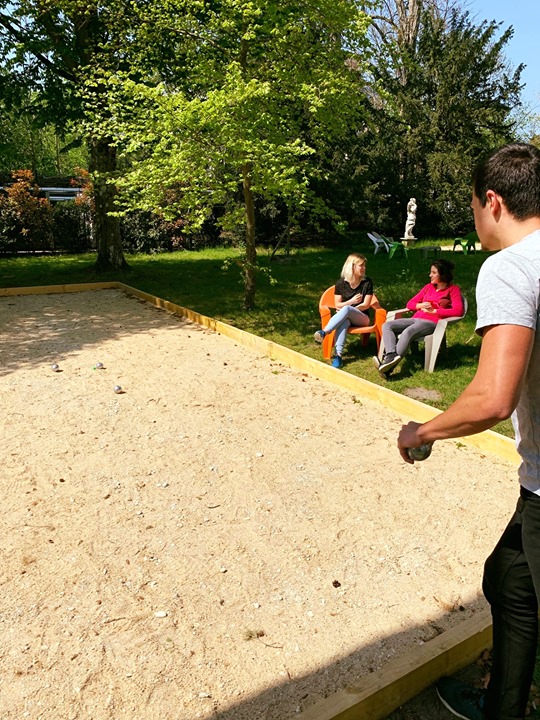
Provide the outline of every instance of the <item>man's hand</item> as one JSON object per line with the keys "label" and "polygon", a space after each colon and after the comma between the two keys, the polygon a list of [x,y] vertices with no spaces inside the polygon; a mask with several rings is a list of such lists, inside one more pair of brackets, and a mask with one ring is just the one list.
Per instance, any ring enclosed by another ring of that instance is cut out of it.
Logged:
{"label": "man's hand", "polygon": [[401,457],[409,464],[414,464],[414,461],[407,455],[407,448],[418,447],[423,444],[424,441],[418,438],[417,433],[419,426],[420,428],[422,424],[410,421],[407,425],[403,425],[398,436],[398,447]]}

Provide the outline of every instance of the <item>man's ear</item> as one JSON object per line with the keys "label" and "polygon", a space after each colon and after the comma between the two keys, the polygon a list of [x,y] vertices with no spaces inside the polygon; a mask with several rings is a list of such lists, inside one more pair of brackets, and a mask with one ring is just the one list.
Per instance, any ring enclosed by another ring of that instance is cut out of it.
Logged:
{"label": "man's ear", "polygon": [[491,213],[494,217],[498,217],[504,205],[502,197],[493,191],[489,189],[486,193],[486,204],[489,208]]}

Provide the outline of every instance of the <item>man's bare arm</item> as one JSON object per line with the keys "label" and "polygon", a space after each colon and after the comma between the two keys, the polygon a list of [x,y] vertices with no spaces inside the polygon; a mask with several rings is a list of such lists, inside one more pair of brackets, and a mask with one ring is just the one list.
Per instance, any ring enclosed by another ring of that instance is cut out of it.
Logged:
{"label": "man's bare arm", "polygon": [[475,434],[491,427],[501,420],[508,418],[517,405],[527,370],[534,339],[534,330],[519,325],[496,325],[487,327],[484,331],[478,367],[474,378],[458,399],[442,414],[422,425],[410,423],[402,428],[398,440],[398,445],[402,455],[406,461],[405,449],[436,440]]}

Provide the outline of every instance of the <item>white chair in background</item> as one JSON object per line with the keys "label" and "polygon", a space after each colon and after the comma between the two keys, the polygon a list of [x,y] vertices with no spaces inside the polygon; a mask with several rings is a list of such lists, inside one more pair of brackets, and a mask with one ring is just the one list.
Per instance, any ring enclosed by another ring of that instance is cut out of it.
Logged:
{"label": "white chair in background", "polygon": [[[418,342],[424,342],[425,347],[424,366],[424,370],[431,373],[434,369],[439,351],[441,346],[446,347],[446,332],[447,326],[460,320],[466,315],[468,308],[468,304],[467,300],[463,295],[463,301],[464,311],[463,315],[441,319],[437,322],[434,333],[419,339]],[[411,312],[406,308],[387,312],[386,321],[388,321],[403,317],[404,314]],[[384,340],[381,340],[378,357],[382,359],[384,352]]]}
{"label": "white chair in background", "polygon": [[387,243],[381,236],[376,233],[372,233],[368,232],[367,234],[370,239],[373,243],[375,247],[374,254],[377,254],[380,249],[383,249],[385,252],[389,252],[389,247]]}

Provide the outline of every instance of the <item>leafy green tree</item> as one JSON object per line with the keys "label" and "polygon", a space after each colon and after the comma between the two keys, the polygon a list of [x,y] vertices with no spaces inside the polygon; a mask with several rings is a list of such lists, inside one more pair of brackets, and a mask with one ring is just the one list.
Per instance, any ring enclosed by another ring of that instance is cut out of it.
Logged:
{"label": "leafy green tree", "polygon": [[[33,92],[36,103],[34,110],[44,122],[53,122],[62,130],[68,128],[74,131],[87,117],[90,104],[105,104],[103,97],[104,87],[96,85],[91,94],[81,92],[88,69],[118,67],[123,57],[122,51],[129,33],[129,24],[126,20],[130,5],[125,3],[113,6],[80,0],[21,0],[17,2],[0,0],[0,48],[5,61],[4,73],[0,78],[0,96],[7,107],[22,107],[23,99]],[[109,267],[120,268],[125,266],[120,236],[118,219],[110,214],[114,208],[115,186],[108,181],[117,169],[116,150],[106,133],[90,132],[86,123],[86,138],[90,151],[90,169],[94,177],[95,195],[95,209],[94,226],[98,253],[97,266],[102,269]]]}
{"label": "leafy green tree", "polygon": [[475,24],[468,13],[455,6],[443,14],[436,3],[425,3],[414,33],[398,35],[387,34],[380,47],[388,48],[375,56],[374,74],[384,93],[374,105],[374,119],[379,131],[365,150],[370,161],[380,169],[379,195],[386,207],[386,219],[390,230],[400,232],[404,227],[406,203],[410,196],[416,197],[419,205],[417,229],[425,233],[456,233],[469,228],[471,222],[469,204],[471,170],[479,158],[486,150],[515,138],[516,130],[513,112],[520,104],[520,78],[522,67],[510,68],[503,51],[512,35],[511,28],[499,35],[500,24],[494,21]]}
{"label": "leafy green tree", "polygon": [[534,109],[532,102],[524,102],[513,110],[512,116],[515,123],[516,133],[516,137],[519,141],[526,142],[533,142],[533,138],[537,138],[540,130],[540,117]]}
{"label": "leafy green tree", "polygon": [[[247,309],[254,307],[256,268],[256,203],[261,200],[282,202],[293,219],[306,210],[323,215],[329,211],[313,191],[313,181],[325,174],[325,159],[359,121],[360,94],[365,84],[361,59],[365,52],[366,17],[352,0],[304,0],[277,4],[268,0],[226,0],[205,4],[174,0],[149,3],[141,9],[137,38],[139,75],[115,73],[107,75],[110,105],[104,111],[104,122],[115,138],[123,158],[131,163],[118,184],[123,190],[124,207],[151,210],[159,207],[172,218],[181,213],[192,229],[197,229],[216,205],[222,208],[221,226],[230,230],[243,226],[245,234],[244,304]],[[99,112],[92,122],[97,125]]]}
{"label": "leafy green tree", "polygon": [[31,169],[35,177],[71,175],[76,166],[87,166],[88,162],[86,147],[79,137],[70,132],[62,132],[52,123],[43,124],[41,117],[34,114],[32,96],[21,107],[9,109],[0,105],[0,175],[6,180],[14,168],[26,168]]}

